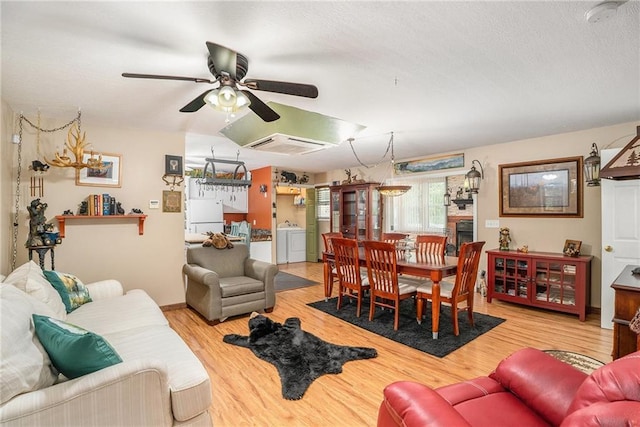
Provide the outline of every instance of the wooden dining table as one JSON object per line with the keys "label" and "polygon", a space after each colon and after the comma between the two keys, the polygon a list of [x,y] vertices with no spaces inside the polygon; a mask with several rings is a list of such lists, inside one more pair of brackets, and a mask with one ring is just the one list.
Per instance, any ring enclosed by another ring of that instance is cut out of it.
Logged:
{"label": "wooden dining table", "polygon": [[[442,278],[456,274],[458,262],[458,258],[453,256],[429,256],[424,259],[417,260],[414,252],[406,257],[397,259],[397,268],[398,274],[403,274],[428,278],[433,282],[432,289],[432,339],[438,339],[440,307],[440,282]],[[324,274],[324,284],[325,298],[331,297],[332,287],[330,276],[334,258],[333,252],[323,252]],[[366,265],[366,258],[364,248],[359,248],[359,259],[363,266]],[[418,307],[417,313],[422,313],[422,305],[425,302],[421,299],[417,301]]]}

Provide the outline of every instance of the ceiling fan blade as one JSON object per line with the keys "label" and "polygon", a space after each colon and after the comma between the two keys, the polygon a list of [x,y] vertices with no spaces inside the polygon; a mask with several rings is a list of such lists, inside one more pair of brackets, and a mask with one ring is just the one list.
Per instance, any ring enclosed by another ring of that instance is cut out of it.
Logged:
{"label": "ceiling fan blade", "polygon": [[159,75],[146,74],[128,73],[122,73],[122,76],[128,78],[158,79],[171,80],[177,80],[190,81],[198,83],[207,83],[214,84],[217,80],[212,81],[212,80],[200,78],[192,77],[175,76]]}
{"label": "ceiling fan blade", "polygon": [[228,73],[232,80],[237,80],[237,52],[223,46],[207,41],[206,44],[210,54],[210,58],[215,68],[218,73],[222,71]]}
{"label": "ceiling fan blade", "polygon": [[307,84],[265,80],[247,79],[242,83],[251,89],[272,92],[291,95],[300,96],[311,98],[317,98],[318,94],[318,90],[316,86]]}
{"label": "ceiling fan blade", "polygon": [[195,112],[202,108],[206,103],[204,100],[205,96],[212,90],[209,90],[204,92],[179,110],[181,112]]}
{"label": "ceiling fan blade", "polygon": [[243,93],[249,98],[250,102],[249,108],[266,122],[271,122],[279,119],[280,117],[276,112],[252,93],[247,90],[241,90],[242,94]]}

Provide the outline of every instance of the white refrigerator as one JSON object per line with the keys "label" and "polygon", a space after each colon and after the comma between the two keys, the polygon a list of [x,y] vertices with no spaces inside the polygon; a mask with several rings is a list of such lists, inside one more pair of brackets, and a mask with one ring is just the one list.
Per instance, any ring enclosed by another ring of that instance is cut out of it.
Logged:
{"label": "white refrigerator", "polygon": [[189,199],[187,202],[187,231],[191,233],[220,232],[224,232],[223,206],[221,201],[213,199]]}

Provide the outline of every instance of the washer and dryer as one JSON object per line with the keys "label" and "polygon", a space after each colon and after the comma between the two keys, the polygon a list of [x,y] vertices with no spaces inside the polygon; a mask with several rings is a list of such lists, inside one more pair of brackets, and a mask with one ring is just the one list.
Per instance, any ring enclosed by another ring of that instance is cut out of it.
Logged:
{"label": "washer and dryer", "polygon": [[284,223],[279,225],[276,231],[276,260],[277,264],[281,264],[298,262],[302,262],[306,261],[306,232],[303,228],[299,227],[295,224]]}

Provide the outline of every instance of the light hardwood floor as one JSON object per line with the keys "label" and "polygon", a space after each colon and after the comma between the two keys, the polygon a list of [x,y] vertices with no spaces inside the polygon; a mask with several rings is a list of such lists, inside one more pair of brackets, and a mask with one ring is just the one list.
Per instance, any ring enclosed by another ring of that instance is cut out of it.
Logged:
{"label": "light hardwood floor", "polygon": [[[348,362],[340,375],[326,375],[316,380],[299,401],[286,401],[281,396],[280,380],[274,366],[255,357],[250,350],[222,343],[222,337],[228,333],[248,334],[248,316],[233,318],[215,326],[209,326],[196,314],[187,308],[164,312],[170,324],[183,338],[204,364],[210,375],[213,392],[213,403],[210,410],[216,427],[233,426],[375,426],[383,388],[389,383],[400,380],[411,380],[437,387],[489,373],[502,358],[523,347],[569,350],[585,354],[605,362],[611,361],[612,331],[600,328],[599,315],[589,315],[586,322],[580,322],[576,316],[529,308],[496,301],[489,304],[477,294],[475,311],[508,319],[504,323],[445,357],[438,358],[383,338],[325,314],[305,305],[323,298],[323,286],[319,285],[310,287],[278,292],[274,311],[269,316],[280,323],[289,317],[300,317],[304,330],[335,344],[374,347],[379,352],[376,359]],[[322,263],[297,263],[280,266],[280,270],[322,283]],[[462,316],[461,322],[466,322],[466,316]]]}

